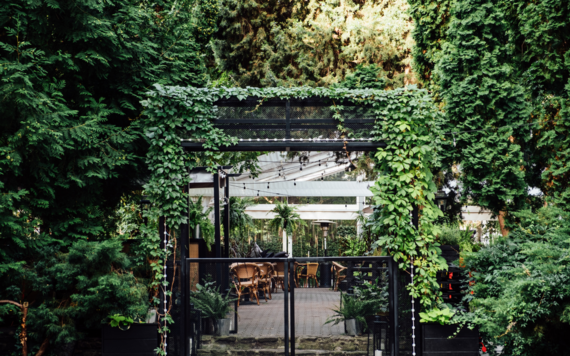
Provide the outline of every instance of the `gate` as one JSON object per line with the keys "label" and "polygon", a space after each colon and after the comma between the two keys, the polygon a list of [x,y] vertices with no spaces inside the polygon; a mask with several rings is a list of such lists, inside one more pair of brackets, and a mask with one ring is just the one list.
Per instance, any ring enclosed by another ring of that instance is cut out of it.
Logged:
{"label": "gate", "polygon": [[[186,258],[183,270],[188,271],[181,276],[185,281],[182,285],[181,302],[186,305],[182,308],[184,317],[182,332],[177,349],[180,355],[196,356],[201,346],[201,339],[206,327],[200,311],[195,305],[190,305],[190,296],[198,282],[203,285],[209,278],[215,286],[225,293],[229,292],[232,286],[238,284],[237,275],[233,274],[238,266],[269,263],[274,265],[276,270],[282,269],[283,273],[278,271],[272,280],[283,285],[283,336],[285,356],[294,356],[296,335],[295,325],[296,317],[295,292],[303,264],[310,263],[318,263],[320,267],[320,277],[326,287],[334,289],[339,283],[340,294],[339,303],[342,303],[342,293],[350,293],[362,283],[378,283],[388,287],[388,313],[383,317],[388,325],[385,337],[391,348],[381,355],[399,356],[398,307],[398,267],[391,257],[381,256],[371,256],[369,257],[327,257],[305,258]],[[236,301],[229,331],[240,335],[239,323]],[[259,291],[253,295],[259,298],[260,308],[264,308],[262,297],[267,298],[266,291]],[[338,278],[338,271],[332,267],[332,263],[346,267],[342,273],[344,278]],[[368,332],[369,343],[377,337]],[[372,347],[372,356],[376,347]],[[320,283],[316,280],[310,283]]]}

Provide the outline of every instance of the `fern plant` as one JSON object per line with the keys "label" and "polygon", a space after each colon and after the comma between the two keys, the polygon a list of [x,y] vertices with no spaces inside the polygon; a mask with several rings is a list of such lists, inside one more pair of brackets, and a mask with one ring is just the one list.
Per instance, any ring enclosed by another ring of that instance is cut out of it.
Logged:
{"label": "fern plant", "polygon": [[203,285],[197,284],[196,287],[197,291],[191,293],[190,298],[190,302],[194,304],[194,307],[202,312],[202,318],[211,318],[215,320],[220,319],[224,319],[233,308],[229,305],[236,300],[229,297],[229,291],[225,296],[219,291],[219,287],[215,287],[215,282],[207,282]]}
{"label": "fern plant", "polygon": [[333,323],[331,324],[336,325],[347,320],[354,319],[366,328],[366,317],[377,314],[379,311],[381,305],[377,299],[361,299],[355,296],[347,294],[343,294],[341,298],[342,302],[336,309],[332,309],[333,315],[329,317],[325,323],[326,324]]}
{"label": "fern plant", "polygon": [[290,236],[300,226],[305,226],[307,225],[305,221],[301,220],[300,215],[296,211],[298,208],[298,206],[291,206],[286,202],[282,203],[276,200],[275,208],[270,211],[277,215],[269,222],[269,227],[276,232],[280,229],[285,230]]}

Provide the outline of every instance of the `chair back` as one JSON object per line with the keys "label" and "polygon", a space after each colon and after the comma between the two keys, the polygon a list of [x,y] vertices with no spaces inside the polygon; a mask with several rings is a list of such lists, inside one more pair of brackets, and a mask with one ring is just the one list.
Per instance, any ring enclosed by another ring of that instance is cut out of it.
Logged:
{"label": "chair back", "polygon": [[259,268],[261,278],[266,278],[271,276],[273,269],[273,267],[271,263],[265,262],[263,263],[259,263],[257,264]]}
{"label": "chair back", "polygon": [[284,262],[277,262],[275,268],[275,272],[276,272],[281,275],[285,274],[284,273]]}
{"label": "chair back", "polygon": [[334,268],[337,272],[339,272],[345,269],[347,269],[347,267],[343,266],[338,263],[333,261],[332,264]]}
{"label": "chair back", "polygon": [[316,275],[319,263],[307,263],[307,275]]}
{"label": "chair back", "polygon": [[259,275],[260,271],[259,267],[254,263],[239,263],[238,265],[233,268],[233,270],[238,279],[242,280],[245,279],[254,279]]}

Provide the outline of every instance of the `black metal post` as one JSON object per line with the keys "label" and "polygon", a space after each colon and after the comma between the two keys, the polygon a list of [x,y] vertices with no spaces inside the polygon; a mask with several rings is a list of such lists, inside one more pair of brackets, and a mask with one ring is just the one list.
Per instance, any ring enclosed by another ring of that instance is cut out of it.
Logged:
{"label": "black metal post", "polygon": [[[186,323],[185,323],[187,312],[187,303],[189,303],[189,297],[187,293],[188,278],[186,257],[187,259],[189,256],[188,244],[189,234],[189,226],[187,221],[186,223],[181,225],[180,242],[180,249],[181,253],[180,260],[180,284],[181,298],[182,300],[180,304],[181,308],[180,313],[180,342],[179,349],[182,353],[182,355],[188,355],[188,344],[186,341]],[[185,215],[187,218],[189,213],[187,208]]]}
{"label": "black metal post", "polygon": [[399,339],[398,308],[398,290],[399,272],[399,268],[397,262],[393,260],[389,260],[389,264],[391,272],[391,283],[390,290],[392,291],[391,310],[391,317],[393,328],[392,333],[393,331],[393,356],[399,356]]}
{"label": "black metal post", "polygon": [[291,285],[290,290],[291,295],[290,296],[290,328],[291,350],[291,356],[295,356],[295,293],[294,295],[295,287],[295,265],[294,260],[290,266],[290,271],[289,269]]}
{"label": "black metal post", "polygon": [[[224,228],[224,257],[229,259],[230,241],[229,243],[230,227],[230,210],[229,187],[229,178],[226,174],[225,180],[224,193],[226,206],[225,204],[224,209],[224,222],[223,220]],[[224,265],[222,273],[222,290],[225,290],[229,288],[229,265]]]}
{"label": "black metal post", "polygon": [[[213,176],[214,180],[214,215],[215,237],[215,258],[222,258],[221,247],[220,210],[220,196],[219,192],[220,186],[220,175],[218,170]],[[216,286],[220,287],[222,283],[222,267],[220,263],[215,263],[216,273]]]}
{"label": "black metal post", "polygon": [[[412,316],[416,321],[415,325],[417,325],[420,327],[415,328],[415,337],[412,341],[416,346],[415,348],[417,356],[423,356],[422,333],[422,329],[419,323],[420,318],[419,314],[421,310],[421,304],[419,299],[415,299],[414,302]],[[412,214],[412,222],[414,227],[419,231],[419,206],[414,204]]]}
{"label": "black metal post", "polygon": [[217,171],[214,175],[214,214],[215,236],[215,258],[222,258],[221,249],[221,240],[220,217],[220,203],[219,205],[220,196],[219,191],[220,187],[219,174]]}
{"label": "black metal post", "polygon": [[163,216],[161,217],[159,217],[159,227],[160,245],[160,249],[163,250],[164,250],[165,246],[164,240],[166,240],[165,229],[165,217]]}
{"label": "black metal post", "polygon": [[288,296],[289,287],[288,280],[288,272],[289,268],[288,259],[284,263],[284,336],[285,356],[289,356],[289,323]]}
{"label": "black metal post", "polygon": [[229,246],[230,224],[230,203],[229,184],[229,180],[226,176],[225,181],[224,193],[225,197],[224,216],[223,227],[224,225],[224,244],[225,248],[224,253],[224,257],[228,258],[229,256],[230,244]]}
{"label": "black metal post", "polygon": [[287,100],[286,105],[286,139],[290,139],[291,137],[290,129],[291,117],[290,110],[291,112],[290,106],[290,102],[291,101]]}

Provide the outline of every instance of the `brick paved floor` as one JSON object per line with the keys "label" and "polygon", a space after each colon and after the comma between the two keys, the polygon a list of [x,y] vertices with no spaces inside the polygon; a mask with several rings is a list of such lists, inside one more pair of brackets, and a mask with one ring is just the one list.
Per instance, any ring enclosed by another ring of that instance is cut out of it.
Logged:
{"label": "brick paved floor", "polygon": [[[324,325],[328,317],[333,314],[331,309],[338,306],[341,294],[325,288],[295,288],[295,330],[296,336],[319,336],[340,335],[344,334],[344,327],[342,323],[334,326],[330,324]],[[284,336],[284,305],[283,301],[284,293],[280,290],[272,295],[273,299],[266,301],[260,297],[260,305],[253,303],[240,304],[238,311],[238,336]]]}

